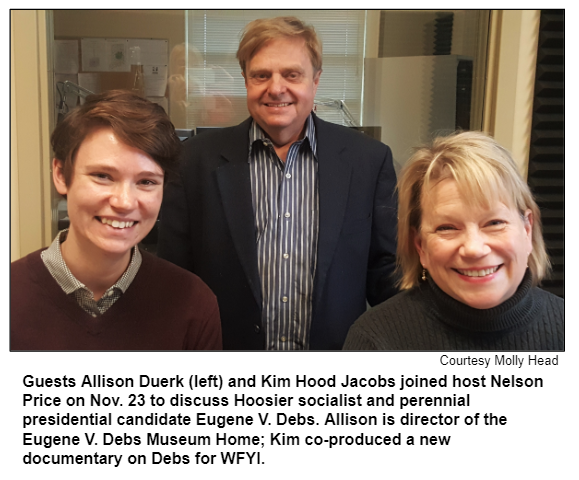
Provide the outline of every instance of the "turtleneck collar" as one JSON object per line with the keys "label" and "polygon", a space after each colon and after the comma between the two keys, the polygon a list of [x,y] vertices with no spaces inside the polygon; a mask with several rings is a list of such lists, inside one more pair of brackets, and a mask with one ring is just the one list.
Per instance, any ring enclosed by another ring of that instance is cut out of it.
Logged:
{"label": "turtleneck collar", "polygon": [[524,278],[513,296],[498,306],[488,309],[476,309],[454,299],[442,291],[431,278],[422,286],[427,296],[435,303],[438,308],[433,309],[434,314],[443,322],[453,327],[474,332],[483,332],[490,333],[510,330],[525,324],[532,320],[540,308],[540,302],[532,293],[532,277],[530,272],[527,268]]}

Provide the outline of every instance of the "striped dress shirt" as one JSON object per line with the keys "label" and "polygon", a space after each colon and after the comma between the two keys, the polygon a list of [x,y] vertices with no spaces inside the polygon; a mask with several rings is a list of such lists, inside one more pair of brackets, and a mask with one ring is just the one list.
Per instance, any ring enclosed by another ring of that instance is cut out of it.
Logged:
{"label": "striped dress shirt", "polygon": [[251,177],[252,198],[256,224],[258,264],[262,295],[262,322],[266,330],[266,350],[307,350],[309,346],[314,278],[316,267],[319,218],[318,171],[316,152],[316,140],[314,123],[311,115],[307,118],[304,138],[291,145],[285,164],[278,158],[271,141],[254,120],[250,130],[250,145],[249,158]]}

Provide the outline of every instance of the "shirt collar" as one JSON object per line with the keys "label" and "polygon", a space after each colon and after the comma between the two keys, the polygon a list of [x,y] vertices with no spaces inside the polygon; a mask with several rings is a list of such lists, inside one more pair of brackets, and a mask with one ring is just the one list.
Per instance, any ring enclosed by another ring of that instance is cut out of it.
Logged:
{"label": "shirt collar", "polygon": [[[259,141],[265,144],[273,145],[271,141],[267,136],[265,132],[258,124],[255,120],[253,120],[249,130],[249,158],[250,160],[253,146],[256,141]],[[306,120],[306,125],[304,138],[294,143],[298,143],[307,139],[315,159],[317,159],[317,143],[315,125],[312,114],[310,113]]]}
{"label": "shirt collar", "polygon": [[[68,228],[59,232],[49,248],[42,252],[41,256],[47,268],[62,289],[67,295],[79,289],[89,290],[86,286],[75,277],[69,269],[62,255],[61,248],[61,244],[65,241],[68,234]],[[117,288],[124,293],[129,287],[136,275],[142,262],[142,255],[137,246],[133,246],[131,253],[131,259],[127,268],[123,274],[117,282],[106,291]]]}

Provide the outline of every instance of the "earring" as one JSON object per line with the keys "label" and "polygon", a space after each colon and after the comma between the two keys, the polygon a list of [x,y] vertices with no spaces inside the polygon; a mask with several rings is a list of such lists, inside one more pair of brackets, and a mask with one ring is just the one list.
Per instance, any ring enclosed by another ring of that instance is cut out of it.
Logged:
{"label": "earring", "polygon": [[426,274],[426,270],[427,269],[423,268],[422,277],[422,281],[426,281],[427,279]]}

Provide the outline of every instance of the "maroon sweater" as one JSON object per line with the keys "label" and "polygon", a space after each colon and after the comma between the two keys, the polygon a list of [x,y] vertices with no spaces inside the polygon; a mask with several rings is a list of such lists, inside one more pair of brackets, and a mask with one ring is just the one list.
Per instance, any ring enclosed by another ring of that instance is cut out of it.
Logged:
{"label": "maroon sweater", "polygon": [[216,298],[209,288],[195,275],[166,261],[144,252],[142,264],[135,278],[125,293],[102,316],[94,318],[80,307],[72,297],[66,295],[43,263],[39,250],[11,264],[11,305],[10,350],[220,350],[222,346],[221,326]]}

